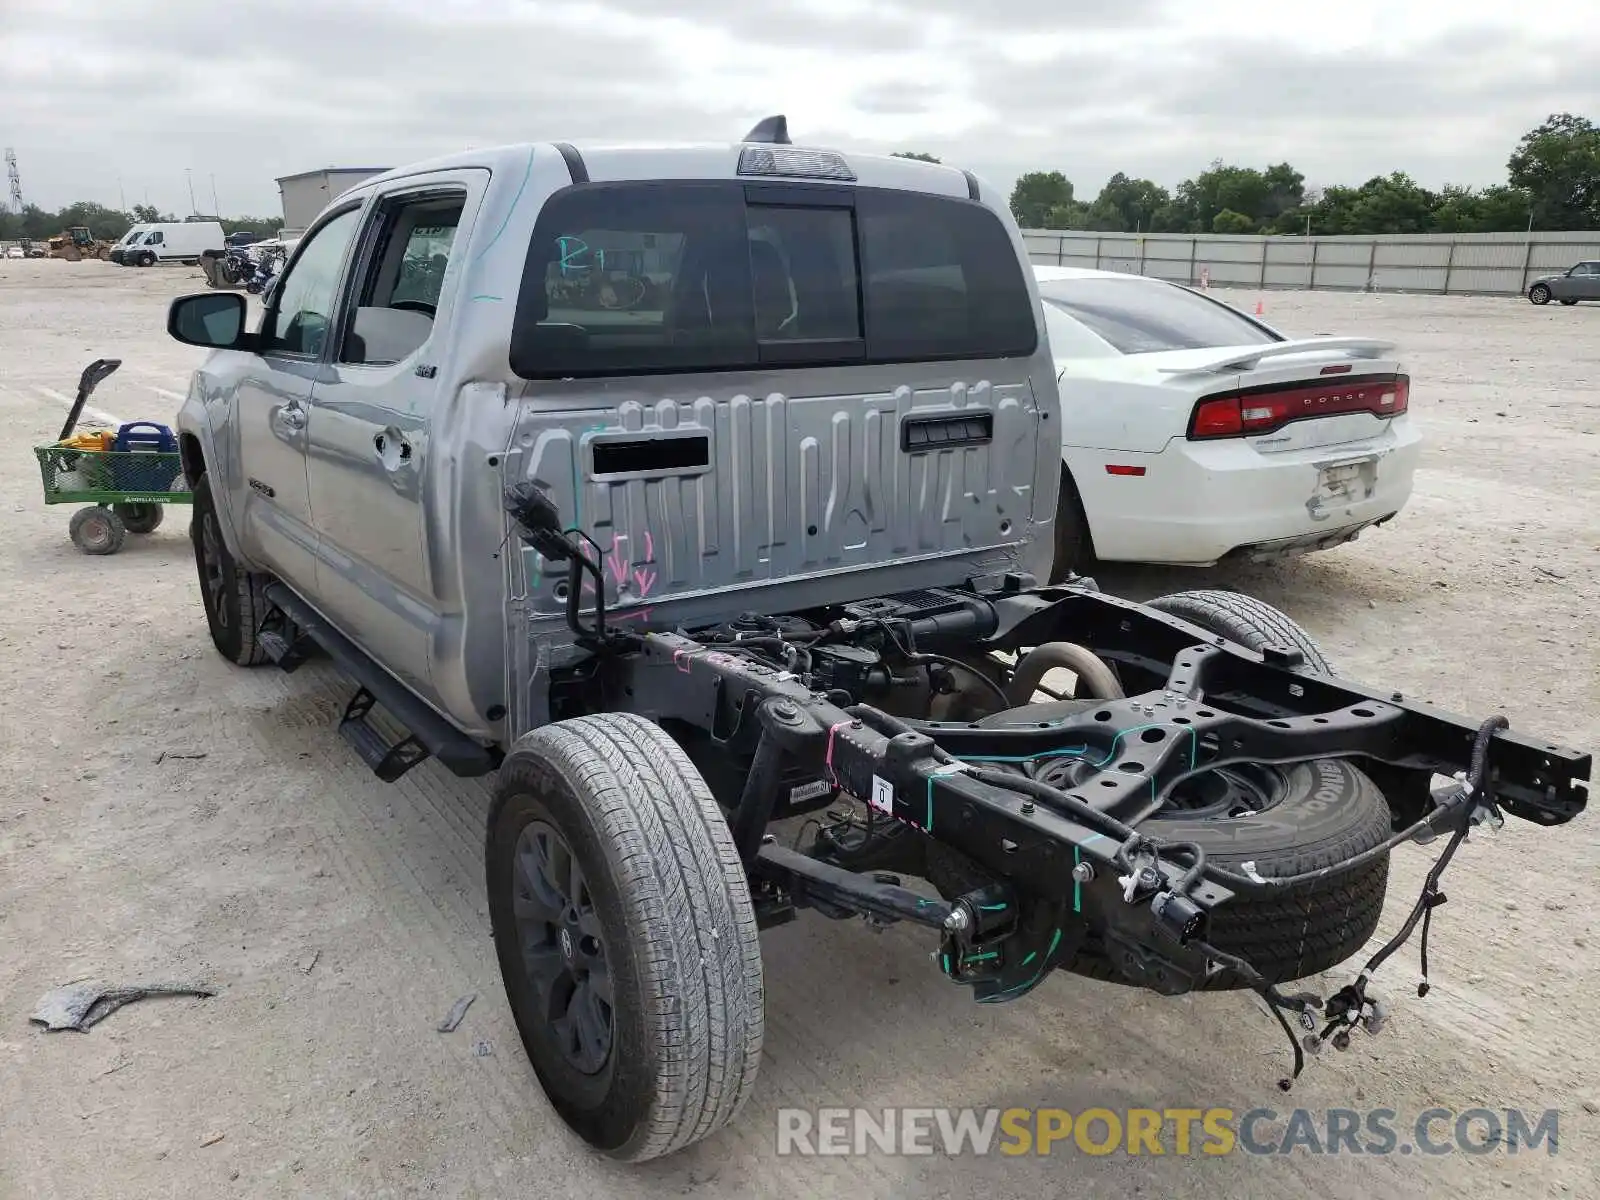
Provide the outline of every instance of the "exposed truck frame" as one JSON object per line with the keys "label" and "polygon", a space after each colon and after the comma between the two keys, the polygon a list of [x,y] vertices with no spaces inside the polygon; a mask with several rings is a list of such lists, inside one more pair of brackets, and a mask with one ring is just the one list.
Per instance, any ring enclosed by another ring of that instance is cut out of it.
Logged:
{"label": "exposed truck frame", "polygon": [[[763,1035],[760,929],[812,911],[929,928],[942,972],[987,1003],[1015,1000],[1060,969],[1167,993],[1249,987],[1302,1027],[1294,1052],[1383,1024],[1370,973],[1431,917],[1442,872],[1472,829],[1512,816],[1554,827],[1585,808],[1589,755],[1339,677],[1308,635],[1280,612],[1233,593],[1184,593],[1136,605],[1075,576],[1048,587],[1064,411],[1020,232],[991,188],[954,167],[794,147],[777,117],[732,146],[579,148],[562,142],[468,153],[365,180],[312,223],[250,332],[243,296],[215,291],[174,301],[167,327],[178,340],[219,351],[197,374],[179,420],[198,574],[213,643],[233,663],[294,669],[320,649],[356,682],[340,731],[381,779],[393,781],[431,756],[458,775],[497,774],[485,845],[486,892],[506,994],[531,1061],[558,1113],[595,1146],[630,1161],[677,1151],[732,1120],[753,1086]],[[1281,989],[1353,957],[1379,925],[1393,848],[1438,839],[1445,849],[1395,939],[1331,997]],[[425,248],[430,292],[389,302],[411,237]],[[567,276],[587,230],[611,257],[577,282]],[[1068,691],[1045,687],[1055,667],[1077,677]],[[309,289],[293,282],[305,261],[322,264]],[[907,261],[941,243],[939,263]]]}

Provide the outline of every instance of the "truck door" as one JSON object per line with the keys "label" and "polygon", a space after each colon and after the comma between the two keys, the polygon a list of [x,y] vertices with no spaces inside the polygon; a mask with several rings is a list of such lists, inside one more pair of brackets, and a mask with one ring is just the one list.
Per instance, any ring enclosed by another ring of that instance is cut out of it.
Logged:
{"label": "truck door", "polygon": [[307,462],[312,516],[320,537],[316,595],[324,612],[413,688],[431,697],[430,645],[442,622],[441,582],[433,573],[423,499],[430,468],[430,426],[445,398],[439,389],[449,370],[441,369],[454,310],[466,302],[458,294],[467,234],[488,180],[487,171],[469,169],[410,179],[373,200],[342,301],[342,340],[315,385]]}
{"label": "truck door", "polygon": [[359,203],[336,214],[308,234],[300,253],[274,290],[262,318],[260,351],[245,362],[235,391],[240,473],[238,529],[247,557],[270,568],[291,585],[307,591],[313,588],[316,535],[312,525],[306,470],[306,446],[313,379],[319,369],[332,324],[339,280],[360,216]]}

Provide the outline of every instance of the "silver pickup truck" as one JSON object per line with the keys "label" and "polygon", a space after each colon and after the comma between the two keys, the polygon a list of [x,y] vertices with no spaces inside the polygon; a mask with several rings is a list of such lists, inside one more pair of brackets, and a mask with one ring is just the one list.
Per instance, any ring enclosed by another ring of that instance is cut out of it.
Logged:
{"label": "silver pickup truck", "polygon": [[[1589,757],[1337,677],[1316,645],[1285,615],[1236,593],[1188,592],[1139,606],[1100,592],[1088,578],[1049,579],[1064,411],[1023,239],[994,188],[950,166],[794,146],[780,117],[733,144],[657,147],[532,144],[463,154],[385,173],[336,198],[301,239],[250,330],[243,296],[213,292],[173,302],[168,332],[214,352],[195,375],[179,421],[202,600],[217,650],[242,667],[331,655],[356,688],[340,730],[380,777],[391,781],[430,756],[457,774],[498,773],[485,846],[486,887],[503,980],[525,1047],[554,1109],[594,1147],[635,1162],[682,1148],[732,1120],[753,1087],[764,1033],[759,928],[813,913],[927,927],[941,973],[987,1003],[1019,999],[1059,969],[1166,993],[1248,987],[1267,999],[1294,1050],[1376,1032],[1383,1016],[1370,975],[1439,900],[1438,875],[1471,826],[1510,814],[1556,826],[1584,808]],[[1394,846],[1437,838],[1448,847],[1397,939],[1330,998],[1280,988],[1352,957],[1377,927]]]}

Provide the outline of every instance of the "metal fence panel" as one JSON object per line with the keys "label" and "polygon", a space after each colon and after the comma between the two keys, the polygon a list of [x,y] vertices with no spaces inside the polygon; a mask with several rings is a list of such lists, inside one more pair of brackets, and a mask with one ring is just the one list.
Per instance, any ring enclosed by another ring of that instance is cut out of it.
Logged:
{"label": "metal fence panel", "polygon": [[1582,260],[1600,260],[1600,233],[1388,235],[1365,237],[1190,235],[1025,230],[1024,238],[1032,262],[1134,273],[1197,285],[1292,289],[1324,289],[1518,295],[1539,275],[1561,271]]}

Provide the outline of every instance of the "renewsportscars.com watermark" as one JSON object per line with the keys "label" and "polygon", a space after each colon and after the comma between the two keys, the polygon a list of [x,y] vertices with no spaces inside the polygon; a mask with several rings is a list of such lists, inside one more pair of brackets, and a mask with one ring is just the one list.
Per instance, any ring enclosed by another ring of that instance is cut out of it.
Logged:
{"label": "renewsportscars.com watermark", "polygon": [[1407,1118],[1391,1109],[1297,1109],[1281,1113],[1264,1107],[1240,1112],[1226,1108],[1089,1108],[1076,1112],[1061,1108],[841,1108],[779,1108],[776,1145],[778,1155],[1043,1155],[1060,1154],[1152,1156],[1222,1155],[1410,1155],[1559,1153],[1559,1111],[1430,1108]]}

